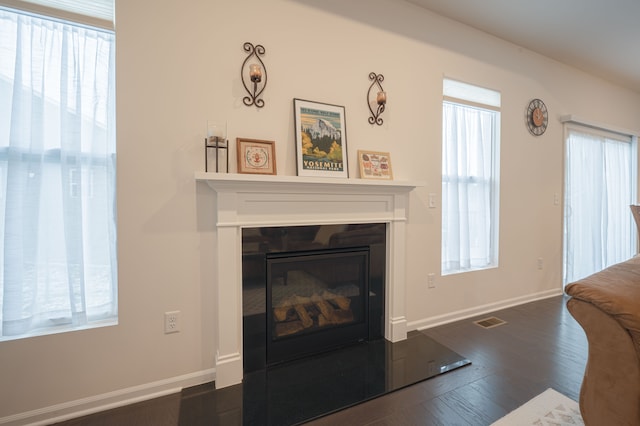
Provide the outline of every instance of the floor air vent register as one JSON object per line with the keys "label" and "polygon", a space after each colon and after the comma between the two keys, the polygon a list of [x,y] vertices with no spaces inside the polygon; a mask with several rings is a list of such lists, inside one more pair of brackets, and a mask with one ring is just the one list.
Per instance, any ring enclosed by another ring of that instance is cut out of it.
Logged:
{"label": "floor air vent register", "polygon": [[474,322],[475,324],[486,329],[496,327],[507,323],[503,320],[496,317],[490,317],[488,318],[483,319],[475,321]]}

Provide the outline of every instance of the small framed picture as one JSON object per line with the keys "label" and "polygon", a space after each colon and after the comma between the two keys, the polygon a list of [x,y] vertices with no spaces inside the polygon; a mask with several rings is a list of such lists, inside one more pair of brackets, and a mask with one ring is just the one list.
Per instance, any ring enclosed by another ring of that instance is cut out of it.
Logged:
{"label": "small framed picture", "polygon": [[276,168],[275,141],[270,141],[251,139],[237,138],[237,173],[266,174],[275,175],[277,171]]}
{"label": "small framed picture", "polygon": [[297,161],[297,176],[333,177],[348,178],[346,125],[345,108],[341,106],[298,99],[294,99],[294,115]]}
{"label": "small framed picture", "polygon": [[390,155],[388,152],[380,152],[374,151],[358,150],[358,159],[360,171],[360,177],[364,179],[385,179],[389,180],[393,179],[392,169]]}

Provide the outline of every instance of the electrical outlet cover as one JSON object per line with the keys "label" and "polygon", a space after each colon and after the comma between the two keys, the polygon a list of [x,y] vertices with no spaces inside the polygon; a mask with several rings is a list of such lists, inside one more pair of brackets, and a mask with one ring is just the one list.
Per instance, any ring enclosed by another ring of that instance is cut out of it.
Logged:
{"label": "electrical outlet cover", "polygon": [[165,312],[164,321],[164,328],[165,334],[176,333],[180,331],[180,311],[173,311],[169,312]]}

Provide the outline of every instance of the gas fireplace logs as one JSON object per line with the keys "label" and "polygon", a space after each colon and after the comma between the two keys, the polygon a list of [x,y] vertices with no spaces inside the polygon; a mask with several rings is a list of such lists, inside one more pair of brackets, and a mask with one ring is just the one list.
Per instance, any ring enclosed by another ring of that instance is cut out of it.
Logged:
{"label": "gas fireplace logs", "polygon": [[302,297],[296,296],[295,297],[298,303],[293,306],[304,328],[308,328],[313,326],[313,320],[309,314],[304,306],[304,302]]}
{"label": "gas fireplace logs", "polygon": [[302,297],[295,294],[286,298],[273,308],[273,313],[275,321],[275,337],[281,337],[298,333],[312,327],[323,327],[331,325],[336,325],[348,323],[354,321],[354,315],[352,310],[350,309],[351,299],[325,290],[320,294],[315,293],[310,297]]}

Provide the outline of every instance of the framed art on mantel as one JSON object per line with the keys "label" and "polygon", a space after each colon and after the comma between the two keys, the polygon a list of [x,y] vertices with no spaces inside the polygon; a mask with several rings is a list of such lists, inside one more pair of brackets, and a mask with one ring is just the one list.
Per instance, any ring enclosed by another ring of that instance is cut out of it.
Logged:
{"label": "framed art on mantel", "polygon": [[276,142],[252,139],[237,138],[237,173],[265,174],[276,175],[276,170],[275,143]]}
{"label": "framed art on mantel", "polygon": [[346,126],[345,109],[341,106],[309,101],[294,98],[294,115],[297,163],[297,176],[334,177],[348,178]]}
{"label": "framed art on mantel", "polygon": [[388,152],[383,152],[358,150],[358,160],[360,171],[360,177],[364,179],[385,179],[389,180],[393,179],[390,155]]}

